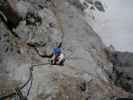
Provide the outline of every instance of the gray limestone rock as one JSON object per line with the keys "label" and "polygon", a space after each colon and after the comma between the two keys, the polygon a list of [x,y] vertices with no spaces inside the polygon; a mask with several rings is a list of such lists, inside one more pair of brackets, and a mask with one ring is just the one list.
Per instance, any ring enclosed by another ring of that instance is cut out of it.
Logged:
{"label": "gray limestone rock", "polygon": [[[83,12],[76,7],[83,8],[79,1],[73,0],[37,0],[17,0],[18,11],[23,18],[14,30],[14,32],[21,38],[14,37],[6,27],[1,20],[0,23],[0,69],[1,67],[0,76],[0,80],[4,79],[7,83],[14,80],[18,82],[22,85],[29,79],[30,73],[29,68],[33,76],[26,86],[21,90],[25,97],[29,90],[28,100],[112,100],[113,96],[122,97],[130,95],[120,88],[115,87],[108,79],[107,73],[104,71],[112,71],[112,66],[109,60],[107,60],[107,56],[104,50],[105,46],[100,38],[92,28],[85,20]],[[57,46],[62,42],[62,48],[65,55],[66,60],[64,66],[52,65],[48,64],[48,58],[44,58],[37,54],[36,48],[41,55],[50,54],[52,48]],[[12,81],[13,86],[10,87],[14,88],[14,84],[17,88],[17,85]],[[10,90],[6,84],[5,90]],[[27,45],[29,42],[32,46]]]}

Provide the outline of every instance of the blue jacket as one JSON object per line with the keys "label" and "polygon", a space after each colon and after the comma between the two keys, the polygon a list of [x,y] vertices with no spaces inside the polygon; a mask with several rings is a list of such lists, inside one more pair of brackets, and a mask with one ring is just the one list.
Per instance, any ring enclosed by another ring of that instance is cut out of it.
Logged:
{"label": "blue jacket", "polygon": [[56,56],[60,55],[61,51],[62,52],[61,48],[53,48],[52,51],[52,53],[56,55]]}

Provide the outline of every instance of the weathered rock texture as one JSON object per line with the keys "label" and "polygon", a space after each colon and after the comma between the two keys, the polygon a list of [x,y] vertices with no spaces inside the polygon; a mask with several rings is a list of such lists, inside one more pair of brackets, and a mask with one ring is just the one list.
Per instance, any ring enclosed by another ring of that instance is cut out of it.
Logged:
{"label": "weathered rock texture", "polygon": [[120,52],[116,51],[112,53],[111,62],[112,62],[114,67],[113,66],[113,71],[111,75],[111,78],[117,86],[121,87],[127,91],[132,93],[133,91],[133,85],[132,87],[133,81],[133,73],[132,75],[133,68],[133,64],[132,60],[133,58],[133,54],[128,52]]}
{"label": "weathered rock texture", "polygon": [[[107,79],[109,79],[107,73],[112,73],[113,66],[111,62],[107,58],[106,54],[104,50],[105,47],[98,35],[97,35],[89,25],[84,18],[84,14],[82,11],[82,5],[79,1],[75,0],[20,0],[16,2],[17,9],[16,13],[22,18],[17,26],[13,30],[19,38],[14,36],[8,29],[4,23],[2,19],[0,22],[0,69],[0,80],[1,78],[0,84],[1,86],[0,90],[5,92],[0,95],[5,95],[14,90],[15,87],[19,86],[27,81],[30,75],[29,68],[34,64],[38,65],[32,68],[32,82],[30,85],[30,81],[21,91],[25,97],[29,90],[28,100],[110,100],[116,97],[128,97],[129,95],[128,93],[112,84],[113,83]],[[47,63],[49,58],[42,58],[41,56],[49,54],[53,47],[57,47],[62,42],[63,53],[64,52],[66,59],[64,66],[59,66],[46,64],[39,65],[36,64]],[[4,91],[3,86],[6,82],[10,85],[4,85]],[[15,84],[17,80],[18,84]],[[11,98],[8,99],[11,100]]]}

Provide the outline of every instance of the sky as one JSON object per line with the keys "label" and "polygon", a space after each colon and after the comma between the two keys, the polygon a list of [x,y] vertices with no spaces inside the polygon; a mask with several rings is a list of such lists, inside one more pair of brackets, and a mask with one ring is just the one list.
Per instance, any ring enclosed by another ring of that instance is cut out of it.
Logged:
{"label": "sky", "polygon": [[94,29],[97,33],[102,39],[103,41],[106,45],[110,45],[112,44],[116,49],[117,50],[124,51],[128,51],[133,52],[133,0],[102,0],[104,4],[106,11],[105,13],[101,14],[97,14],[96,16],[96,20],[92,23]]}

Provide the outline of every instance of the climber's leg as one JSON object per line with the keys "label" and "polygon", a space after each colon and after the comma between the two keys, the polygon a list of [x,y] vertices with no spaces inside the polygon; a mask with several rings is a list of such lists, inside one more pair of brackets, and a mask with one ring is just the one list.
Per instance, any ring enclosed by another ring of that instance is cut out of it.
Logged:
{"label": "climber's leg", "polygon": [[59,65],[64,65],[65,59],[62,59],[59,63]]}

